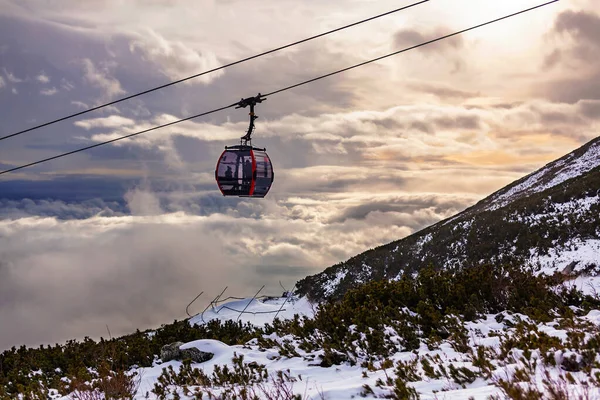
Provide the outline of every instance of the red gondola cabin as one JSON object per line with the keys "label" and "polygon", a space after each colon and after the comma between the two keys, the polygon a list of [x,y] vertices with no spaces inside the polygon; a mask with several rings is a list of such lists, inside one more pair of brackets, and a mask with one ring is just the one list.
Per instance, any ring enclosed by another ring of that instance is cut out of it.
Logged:
{"label": "red gondola cabin", "polygon": [[246,145],[238,145],[234,146],[226,146],[224,151],[218,161],[215,172],[215,177],[221,193],[225,196],[254,197],[262,198],[266,196],[271,186],[274,179],[274,175],[272,165],[265,149],[261,149]]}

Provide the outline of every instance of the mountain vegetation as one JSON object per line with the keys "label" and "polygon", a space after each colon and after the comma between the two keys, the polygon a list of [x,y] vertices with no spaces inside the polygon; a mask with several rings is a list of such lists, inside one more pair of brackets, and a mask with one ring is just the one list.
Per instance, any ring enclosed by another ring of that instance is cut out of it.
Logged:
{"label": "mountain vegetation", "polygon": [[[360,366],[366,373],[386,367],[394,369],[395,378],[380,383],[396,398],[419,398],[408,384],[421,374],[444,375],[458,383],[471,382],[477,378],[488,376],[491,369],[514,349],[530,352],[541,348],[541,361],[549,365],[556,362],[554,354],[567,351],[577,356],[564,364],[574,370],[589,373],[599,368],[600,330],[569,337],[566,342],[540,333],[530,334],[537,324],[555,320],[582,333],[579,318],[591,310],[600,308],[600,298],[584,295],[571,287],[561,286],[565,275],[540,276],[511,265],[479,265],[452,271],[425,266],[418,275],[405,274],[398,281],[374,281],[349,291],[338,301],[331,301],[318,305],[314,318],[277,319],[263,327],[214,320],[205,325],[192,326],[185,321],[176,321],[154,330],[96,342],[88,338],[80,342],[70,341],[63,345],[12,348],[0,354],[0,399],[46,399],[69,395],[74,399],[97,398],[83,396],[101,392],[105,399],[133,398],[136,385],[135,369],[161,363],[158,357],[161,346],[176,341],[188,342],[199,339],[217,339],[229,345],[252,346],[262,351],[276,351],[277,357],[292,358],[297,357],[322,368],[343,364]],[[255,363],[244,363],[243,357],[237,357],[231,369],[216,369],[211,377],[193,368],[190,360],[184,362],[181,369],[165,368],[148,397],[163,399],[177,398],[182,390],[195,398],[218,392],[224,398],[261,399],[256,387],[269,379],[283,393],[294,378],[282,371],[274,373]],[[470,347],[464,324],[486,316],[494,313],[497,320],[510,319],[511,314],[521,315],[523,319],[507,325],[512,331],[495,354]],[[417,350],[424,345],[431,349],[440,348],[445,342],[472,359],[472,367],[456,366],[445,369],[440,360],[423,358],[417,364],[392,362],[390,357],[397,352]],[[497,382],[508,390],[516,390],[508,382]],[[597,375],[589,384],[600,384]]]}

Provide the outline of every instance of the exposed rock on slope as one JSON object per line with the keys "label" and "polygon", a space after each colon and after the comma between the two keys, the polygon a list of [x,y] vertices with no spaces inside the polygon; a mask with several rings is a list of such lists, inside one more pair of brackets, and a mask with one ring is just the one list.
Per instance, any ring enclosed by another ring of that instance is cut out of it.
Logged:
{"label": "exposed rock on slope", "polygon": [[411,273],[430,263],[437,267],[450,268],[487,263],[517,262],[548,274],[558,271],[572,272],[595,271],[600,265],[600,138],[596,138],[578,149],[496,192],[455,216],[424,229],[412,235],[368,251],[327,269],[319,274],[307,277],[297,283],[298,292],[313,299],[338,298],[349,289],[369,280],[395,279],[405,273]]}

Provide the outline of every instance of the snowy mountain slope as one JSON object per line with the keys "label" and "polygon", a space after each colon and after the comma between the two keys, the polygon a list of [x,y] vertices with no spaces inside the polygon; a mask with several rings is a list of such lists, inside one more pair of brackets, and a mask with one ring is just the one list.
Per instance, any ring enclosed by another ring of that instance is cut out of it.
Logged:
{"label": "snowy mountain slope", "polygon": [[[185,344],[182,348],[195,347],[203,351],[212,351],[215,355],[214,359],[204,364],[198,365],[205,373],[210,375],[216,365],[228,365],[231,369],[233,354],[242,355],[247,363],[255,362],[264,365],[268,371],[288,371],[297,381],[289,383],[292,392],[309,399],[345,400],[355,398],[376,399],[389,394],[393,391],[393,386],[386,383],[386,375],[393,376],[393,367],[384,372],[379,363],[374,363],[379,369],[363,375],[364,368],[345,364],[324,369],[302,358],[281,358],[276,351],[261,351],[255,343],[244,346],[228,346],[214,340],[199,340]],[[476,370],[470,354],[458,351],[449,343],[443,343],[436,350],[431,350],[424,344],[416,351],[398,352],[391,357],[392,361],[417,362],[416,371],[420,378],[410,384],[419,394],[421,399],[487,399],[492,395],[499,395],[502,391],[491,382],[495,379],[504,379],[513,374],[516,368],[524,368],[525,363],[516,360],[505,363],[493,362],[497,365],[489,379],[475,378],[473,382],[460,384],[451,378],[444,375],[428,377],[423,368],[422,360],[442,360],[438,363],[432,362],[436,369],[440,366],[449,371],[452,366]],[[475,323],[470,323],[466,326],[470,350],[476,354],[478,346],[486,346],[499,352],[501,343],[500,333],[506,333],[510,336],[516,335],[515,329],[508,327],[511,318],[499,323],[491,314],[483,320]],[[151,392],[163,368],[170,365],[177,371],[183,363],[177,361],[170,362],[139,370],[142,377],[139,393],[135,399],[144,399],[147,392]],[[539,331],[566,342],[567,330],[558,328],[552,323],[541,325]],[[533,385],[543,390],[544,368],[540,366],[533,371]],[[600,324],[600,312],[592,312],[582,320]],[[571,395],[584,393],[585,387],[579,383],[568,388]],[[586,374],[582,372],[571,372],[577,382],[587,381]],[[555,379],[566,374],[559,367],[550,369],[551,374]],[[600,388],[591,388],[588,393],[594,398],[600,397]],[[297,348],[300,356],[310,356],[310,353]],[[182,399],[193,399],[194,397],[186,396],[181,389],[179,393]],[[365,384],[374,392],[366,395]],[[385,383],[381,386],[377,386],[378,379]],[[565,353],[557,356],[561,358],[569,355]],[[522,353],[516,350],[515,358]],[[284,337],[276,340],[284,341]]]}
{"label": "snowy mountain slope", "polygon": [[404,273],[412,273],[429,264],[443,268],[452,268],[478,264],[517,263],[547,274],[558,272],[597,272],[600,262],[600,138],[596,138],[578,149],[498,191],[457,215],[405,238],[368,251],[327,269],[319,274],[305,278],[297,284],[299,294],[305,294],[314,299],[338,298],[349,289],[369,280],[396,279]]}
{"label": "snowy mountain slope", "polygon": [[[304,350],[293,336],[281,337],[272,333],[269,338],[294,349],[296,356],[284,355],[275,348],[264,350],[255,339],[243,345],[229,346],[217,340],[205,339],[185,343],[181,348],[195,348],[213,353],[213,359],[203,363],[192,363],[191,367],[209,376],[225,365],[232,371],[236,368],[234,358],[242,356],[245,365],[261,365],[272,375],[276,371],[284,371],[288,379],[283,382],[267,381],[255,387],[260,399],[291,399],[293,394],[304,400],[314,399],[343,400],[354,398],[377,399],[391,396],[395,389],[394,379],[398,373],[394,366],[403,365],[409,388],[413,388],[421,399],[489,399],[492,395],[504,400],[503,390],[496,384],[502,379],[512,381],[520,369],[531,377],[531,382],[520,383],[547,394],[550,386],[555,390],[561,386],[572,396],[587,394],[591,398],[599,398],[600,390],[595,384],[587,384],[591,378],[586,372],[568,367],[574,352],[566,350],[555,351],[555,366],[549,366],[539,361],[545,355],[541,350],[527,351],[524,344],[539,337],[558,345],[570,346],[570,335],[584,327],[588,332],[582,337],[592,340],[594,334],[600,331],[600,311],[591,311],[575,319],[580,328],[564,327],[559,319],[547,323],[537,324],[525,315],[506,313],[487,315],[476,321],[464,323],[464,330],[461,334],[465,344],[451,337],[434,344],[422,341],[416,350],[396,352],[389,357],[393,364],[387,366],[381,361],[371,362],[370,366],[345,362],[328,367],[321,366],[316,362],[323,353],[322,349]],[[157,359],[151,367],[132,369],[139,377],[137,393],[133,399],[156,399],[165,398],[196,399],[193,393],[196,388],[217,395],[230,386],[216,387],[183,384],[191,378],[184,374],[172,379],[164,379],[164,369],[173,368],[174,374],[185,370],[184,363],[177,361],[161,362]],[[248,310],[258,313],[265,310],[264,301],[245,299],[221,305],[224,309],[236,309],[241,305],[249,305]],[[306,300],[294,298],[290,303],[288,317],[295,311],[311,314]],[[234,315],[222,313],[218,307],[204,317],[226,321]],[[402,339],[389,328],[391,343],[399,343]],[[262,317],[258,324],[272,323],[273,313]],[[480,348],[487,354],[486,368],[481,367]],[[583,281],[579,279],[579,284],[588,284],[595,289],[599,287],[597,281]],[[157,385],[171,393],[163,398],[158,394]],[[53,395],[55,400],[70,400],[75,397]],[[282,304],[285,299],[273,299],[273,304]],[[190,323],[201,322],[195,316]],[[240,394],[243,385],[234,390]],[[369,355],[365,354],[363,362],[369,360]],[[523,327],[532,330],[524,334]],[[550,377],[554,383],[544,383]]]}
{"label": "snowy mountain slope", "polygon": [[[533,393],[528,398],[600,398],[600,298],[584,298],[560,287],[580,287],[593,294],[600,290],[599,279],[581,277],[565,283],[544,279],[515,270],[488,275],[485,266],[457,273],[424,271],[419,278],[395,283],[374,282],[344,297],[343,301],[323,305],[317,309],[305,298],[297,297],[235,300],[215,307],[186,321],[97,343],[87,339],[83,343],[27,350],[23,347],[0,354],[0,400],[98,400],[111,398],[152,399],[229,399],[328,400],[360,398],[496,400],[521,397],[507,394],[524,387]],[[199,362],[159,359],[160,349],[175,342],[183,342],[180,348],[213,353],[210,359]],[[260,329],[245,328],[229,322],[238,318],[240,309],[248,313],[243,317]],[[132,381],[122,380],[115,371],[106,372],[107,366],[120,368]],[[286,309],[277,315],[288,321],[273,320],[281,308]],[[474,313],[469,318],[466,313],[474,304]],[[307,319],[297,318],[294,314],[307,314]],[[561,397],[551,397],[551,393],[562,393]]]}
{"label": "snowy mountain slope", "polygon": [[496,192],[476,205],[474,210],[494,210],[503,207],[516,200],[532,194],[541,192],[548,189],[556,186],[570,179],[579,177],[600,166],[600,138],[596,138],[585,145],[559,159],[552,162],[535,172],[519,180]]}

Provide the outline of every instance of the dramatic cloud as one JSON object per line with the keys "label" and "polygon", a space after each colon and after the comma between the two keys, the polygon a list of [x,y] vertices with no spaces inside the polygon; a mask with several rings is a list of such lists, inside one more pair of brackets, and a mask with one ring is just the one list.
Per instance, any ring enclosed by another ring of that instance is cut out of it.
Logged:
{"label": "dramatic cloud", "polygon": [[[204,216],[195,216],[182,212],[165,215],[156,194],[140,189],[134,189],[125,195],[131,216],[123,216],[103,202],[74,203],[38,201],[4,202],[4,209],[15,209],[12,219],[0,220],[1,292],[0,317],[11,327],[0,330],[0,349],[13,345],[17,334],[20,342],[33,345],[89,335],[105,335],[105,324],[115,335],[138,329],[149,328],[184,316],[185,305],[200,291],[205,290],[205,300],[214,296],[227,285],[231,295],[249,295],[264,284],[268,294],[279,294],[279,281],[289,288],[299,279],[358,252],[407,234],[432,222],[448,216],[472,200],[453,197],[427,200],[419,208],[417,196],[395,197],[396,206],[389,214],[379,206],[356,213],[353,199],[340,197],[311,204],[297,198],[276,204],[272,199],[259,203],[240,201],[237,206]],[[39,215],[66,214],[86,218],[61,220],[51,217],[26,217],[24,211]],[[347,209],[345,222],[332,217],[340,206]],[[312,214],[313,218],[290,219],[292,213]],[[382,196],[370,196],[370,201],[380,204],[387,202]],[[90,216],[85,210],[97,212],[97,216]],[[172,201],[177,201],[175,192]]]}
{"label": "dramatic cloud", "polygon": [[455,88],[443,85],[433,83],[429,82],[416,82],[414,83],[409,83],[408,87],[413,90],[420,93],[429,93],[434,95],[444,100],[453,99],[465,100],[471,98],[479,97],[482,94],[470,92]]}
{"label": "dramatic cloud", "polygon": [[[87,335],[105,335],[101,327],[108,324],[113,334],[122,334],[140,327],[151,327],[183,317],[185,306],[199,291],[231,284],[232,292],[241,294],[241,282],[234,278],[240,274],[222,250],[218,251],[222,246],[212,234],[196,225],[171,221],[166,217],[156,220],[95,218],[67,223],[57,223],[52,219],[20,219],[17,223],[1,224],[0,233],[9,240],[3,240],[0,292],[4,300],[0,305],[0,319],[13,322],[4,325],[0,335],[0,349],[15,343],[13,337],[18,334],[20,342],[30,344],[61,341],[68,337]],[[38,237],[35,249],[28,248],[23,237]],[[226,276],[231,272],[238,273],[232,276]],[[47,326],[54,326],[51,332]]]}
{"label": "dramatic cloud", "polygon": [[559,15],[555,22],[554,30],[559,33],[563,33],[567,32],[573,36],[577,41],[584,41],[595,47],[600,47],[600,16],[591,12],[581,11],[565,11]]}
{"label": "dramatic cloud", "polygon": [[4,68],[3,70],[9,82],[14,83],[21,83],[25,80],[17,77],[13,73],[8,71]]}
{"label": "dramatic cloud", "polygon": [[61,87],[66,91],[70,91],[74,89],[75,87],[75,85],[67,80],[63,78],[62,80],[61,78]]}
{"label": "dramatic cloud", "polygon": [[103,91],[103,98],[108,100],[125,93],[121,86],[120,82],[115,78],[110,76],[110,69],[112,65],[111,63],[104,63],[104,66],[97,68],[91,60],[86,58],[81,61],[84,71],[84,78],[90,85],[100,89]]}
{"label": "dramatic cloud", "polygon": [[[600,16],[596,12],[586,11],[575,11],[569,10],[561,13],[556,19],[550,37],[559,42],[553,50],[547,54],[544,64],[546,68],[553,69],[554,78],[542,86],[540,92],[553,100],[560,101],[576,102],[583,99],[600,99],[600,67],[596,61],[600,56]],[[578,70],[577,74],[573,74],[574,70]]]}
{"label": "dramatic cloud", "polygon": [[41,75],[36,76],[36,80],[37,80],[42,83],[48,83],[50,82],[50,78],[46,75],[43,73],[39,74]]}
{"label": "dramatic cloud", "polygon": [[[181,42],[170,42],[156,32],[149,29],[139,38],[131,42],[130,48],[132,52],[140,51],[145,59],[149,61],[157,64],[162,73],[173,80],[181,79],[185,77],[216,68],[219,64],[215,54],[209,51],[205,51],[201,52],[191,49]],[[189,84],[196,82],[209,83],[225,73],[221,70],[204,76],[185,82]]]}
{"label": "dramatic cloud", "polygon": [[[79,121],[74,124],[77,126],[79,126],[87,130],[94,128],[114,128],[121,127],[127,125],[132,125],[136,122],[131,119],[115,115],[113,115],[108,117]],[[86,104],[81,104],[82,108],[86,108]]]}
{"label": "dramatic cloud", "polygon": [[[486,163],[492,165],[523,164],[518,160],[521,151],[544,158],[553,155],[561,155],[563,144],[537,143],[534,147],[522,140],[522,135],[542,137],[564,136],[566,141],[571,140],[572,146],[595,137],[599,126],[594,116],[595,102],[582,102],[574,105],[532,101],[508,108],[483,105],[466,107],[425,105],[413,106],[399,106],[378,112],[357,112],[324,114],[314,117],[291,115],[278,119],[259,122],[260,136],[263,140],[291,141],[288,146],[300,146],[307,155],[314,155],[314,166],[332,156],[339,162],[346,157],[359,166],[366,160],[389,160],[392,155],[405,162],[424,157],[438,156],[456,160],[458,155],[481,154],[485,152],[498,152],[498,156]],[[172,140],[181,136],[197,139],[198,147],[203,142],[226,142],[236,140],[247,124],[243,122],[217,125],[188,121],[162,130],[160,135],[150,135],[116,142],[116,146],[154,147],[168,158],[177,159],[177,165],[182,165],[178,155],[185,149]],[[75,123],[86,128],[119,128],[109,133],[96,133],[91,140],[101,142],[177,120],[175,116],[163,115],[142,123],[116,116],[101,119],[85,120]],[[288,166],[309,167],[306,163]],[[219,157],[216,150],[211,158]],[[184,145],[189,147],[193,142]]]}
{"label": "dramatic cloud", "polygon": [[[451,71],[453,74],[461,71],[464,67],[465,42],[462,36],[453,36],[441,41],[439,41],[422,47],[418,47],[415,51],[423,54],[426,58],[434,60],[437,63],[451,64],[452,68]],[[443,27],[427,33],[421,31],[409,29],[403,29],[395,33],[394,38],[394,49],[397,50],[410,47],[445,36],[453,32],[453,30]],[[433,68],[440,66],[433,64]]]}
{"label": "dramatic cloud", "polygon": [[72,104],[79,108],[84,109],[88,109],[89,107],[86,103],[79,101],[72,101],[71,104]]}
{"label": "dramatic cloud", "polygon": [[584,100],[579,102],[579,106],[582,113],[585,117],[593,119],[600,119],[600,100]]}
{"label": "dramatic cloud", "polygon": [[0,88],[4,88],[2,87],[6,86],[6,83],[3,77],[1,75],[0,77]]}
{"label": "dramatic cloud", "polygon": [[76,202],[68,202],[60,200],[32,200],[28,198],[18,200],[0,199],[0,217],[4,219],[15,219],[40,216],[45,217],[54,217],[65,220],[90,218],[98,216],[117,216],[130,214],[127,207],[117,202],[106,202],[100,199],[95,199]]}
{"label": "dramatic cloud", "polygon": [[[394,45],[399,49],[413,46],[451,34],[453,31],[447,28],[439,28],[429,33],[425,33],[415,30],[407,29],[398,31],[394,36]],[[418,51],[429,54],[434,53],[438,54],[452,52],[462,49],[464,46],[464,39],[460,36],[453,36],[443,41],[440,41],[432,45],[424,46],[418,48]]]}
{"label": "dramatic cloud", "polygon": [[51,96],[57,93],[59,91],[54,87],[50,88],[49,88],[41,90],[40,93],[41,94],[45,96]]}

